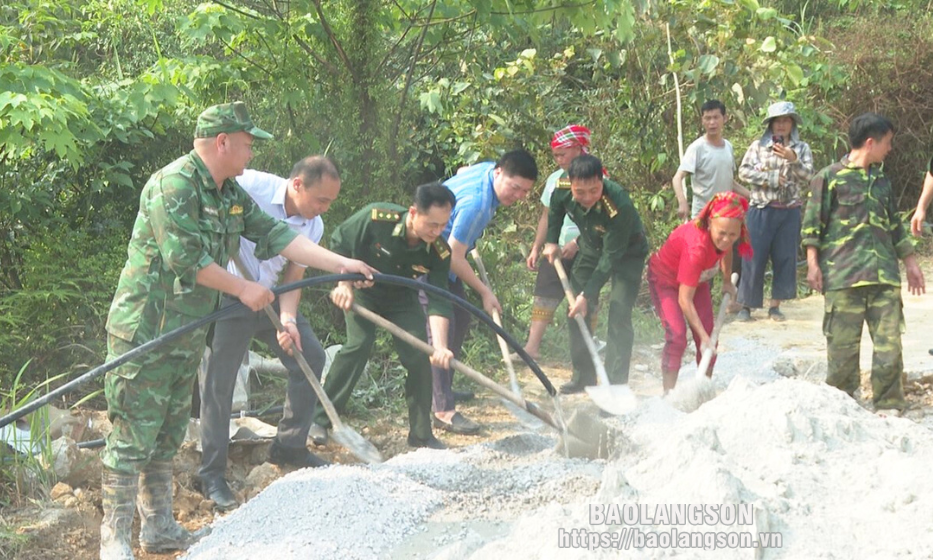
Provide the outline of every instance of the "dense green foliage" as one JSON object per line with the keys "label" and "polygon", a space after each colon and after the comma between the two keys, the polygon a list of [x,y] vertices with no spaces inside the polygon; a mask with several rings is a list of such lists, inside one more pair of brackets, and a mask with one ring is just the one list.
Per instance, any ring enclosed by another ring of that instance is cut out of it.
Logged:
{"label": "dense green foliage", "polygon": [[[335,225],[363,201],[387,200],[405,203],[412,185],[449,175],[459,165],[484,160],[521,144],[536,153],[543,172],[552,169],[547,143],[553,130],[571,122],[584,122],[594,131],[594,148],[614,177],[632,191],[656,248],[675,224],[669,182],[679,160],[677,86],[682,98],[683,145],[700,134],[697,107],[710,96],[726,100],[731,118],[728,134],[739,156],[759,131],[764,108],[779,97],[796,102],[806,122],[802,135],[814,149],[818,167],[843,153],[849,118],[872,108],[889,114],[902,130],[890,163],[904,210],[915,202],[930,141],[931,23],[926,2],[821,2],[820,13],[794,2],[757,0],[593,0],[582,2],[519,0],[290,1],[238,0],[199,3],[192,0],[11,0],[0,5],[0,387],[5,387],[28,361],[22,382],[30,386],[60,372],[76,373],[104,360],[104,323],[136,209],[138,193],[149,174],[189,149],[194,118],[209,103],[246,100],[256,121],[277,138],[261,145],[252,166],[284,175],[297,158],[313,152],[330,152],[342,166],[345,190],[325,220]],[[501,211],[482,245],[512,332],[525,335],[533,277],[523,265],[539,209],[536,199]],[[338,343],[342,337],[342,318],[327,304],[321,291],[303,298],[321,338]],[[471,361],[493,360],[496,344],[481,334],[468,348]],[[548,336],[557,342],[564,334],[552,328]]]}

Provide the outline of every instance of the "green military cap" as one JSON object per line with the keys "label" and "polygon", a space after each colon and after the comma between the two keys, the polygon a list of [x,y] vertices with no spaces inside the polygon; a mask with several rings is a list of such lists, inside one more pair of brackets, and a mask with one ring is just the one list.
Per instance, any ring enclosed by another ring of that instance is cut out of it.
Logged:
{"label": "green military cap", "polygon": [[211,106],[202,112],[199,116],[194,134],[195,138],[207,138],[214,137],[222,133],[231,133],[243,131],[247,132],[257,139],[269,139],[274,138],[271,134],[255,126],[247,111],[246,106],[242,101]]}

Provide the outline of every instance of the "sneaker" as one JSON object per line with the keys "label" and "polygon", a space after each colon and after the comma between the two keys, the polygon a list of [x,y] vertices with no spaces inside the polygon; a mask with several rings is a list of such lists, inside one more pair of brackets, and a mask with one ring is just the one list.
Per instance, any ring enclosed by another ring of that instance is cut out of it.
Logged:
{"label": "sneaker", "polygon": [[443,429],[453,433],[468,435],[477,434],[480,430],[480,425],[467,418],[457,411],[449,422],[441,419],[432,414],[432,422],[435,427]]}
{"label": "sneaker", "polygon": [[315,445],[321,446],[325,446],[328,442],[328,429],[315,423],[311,427],[309,431],[309,435]]}
{"label": "sneaker", "polygon": [[741,322],[747,322],[751,321],[751,313],[749,307],[743,307],[736,315],[735,320]]}
{"label": "sneaker", "polygon": [[778,322],[782,322],[786,320],[786,316],[782,313],[779,307],[770,307],[768,313],[768,317],[772,320]]}
{"label": "sneaker", "polygon": [[895,409],[879,409],[875,411],[876,415],[883,418],[888,417],[901,417],[902,411]]}

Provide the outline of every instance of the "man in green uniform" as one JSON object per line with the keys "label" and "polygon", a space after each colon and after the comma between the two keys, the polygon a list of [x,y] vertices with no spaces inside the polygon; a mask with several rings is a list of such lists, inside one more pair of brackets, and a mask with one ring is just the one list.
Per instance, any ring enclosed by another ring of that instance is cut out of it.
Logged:
{"label": "man in green uniform", "polygon": [[[447,290],[451,253],[446,241],[440,236],[446,226],[456,200],[452,192],[440,183],[418,186],[412,206],[408,208],[388,203],[374,203],[363,208],[337,227],[331,238],[331,247],[336,253],[363,260],[383,273],[417,278],[424,276],[429,284]],[[448,368],[453,355],[447,347],[449,320],[452,310],[450,302],[428,295],[428,317],[435,353],[430,358],[396,338],[395,345],[401,362],[408,372],[405,386],[410,428],[407,442],[410,446],[443,449],[444,445],[433,435],[431,426],[432,377],[430,365]],[[345,314],[347,327],[347,341],[336,355],[325,381],[324,388],[338,411],[343,410],[370,356],[375,337],[375,325],[348,310]],[[416,291],[401,286],[377,285],[356,295],[358,304],[388,319],[419,339],[426,340],[425,317]],[[349,283],[342,283],[332,292],[332,300],[342,308],[353,293]],[[315,420],[318,425],[329,427],[330,423],[322,408],[317,408]]]}
{"label": "man in green uniform", "polygon": [[802,244],[807,247],[808,282],[812,289],[825,293],[823,332],[827,339],[827,383],[853,396],[860,386],[859,351],[863,323],[867,323],[873,343],[873,354],[871,378],[874,408],[880,415],[899,415],[906,407],[902,382],[903,364],[901,334],[903,319],[898,258],[904,261],[910,293],[918,295],[925,292],[924,277],[917,263],[912,243],[897,211],[892,185],[882,171],[882,162],[890,150],[894,132],[893,124],[884,117],[870,112],[854,118],[849,129],[850,153],[840,161],[821,170],[811,181],[809,197],[802,225]]}
{"label": "man in green uniform", "polygon": [[[567,178],[560,179],[551,199],[548,221],[547,242],[543,254],[551,263],[560,256],[559,237],[565,214],[569,216],[580,229],[578,256],[570,273],[571,286],[578,296],[571,302],[568,317],[595,313],[600,290],[608,280],[612,279],[609,304],[606,368],[609,379],[614,384],[627,384],[634,337],[632,311],[641,284],[642,272],[649,249],[642,222],[627,192],[617,183],[605,178],[601,161],[592,155],[585,154],[575,158],[570,165]],[[591,336],[591,333],[581,333],[575,321],[567,321],[570,330],[573,379],[559,388],[563,394],[582,392],[586,386],[595,385],[595,368],[582,336]]]}
{"label": "man in green uniform", "polygon": [[[216,310],[223,292],[232,295],[255,312],[273,301],[275,295],[262,285],[233,276],[224,267],[239,248],[240,235],[256,243],[256,256],[263,260],[280,253],[292,261],[330,271],[372,274],[368,265],[329,252],[262,212],[232,178],[242,173],[251,157],[253,139],[268,139],[272,136],[254,125],[243,102],[208,107],[198,118],[193,151],[154,173],[142,190],[139,210],[128,247],[128,258],[122,271],[107,321],[109,361],[141,345]],[[197,538],[175,522],[172,512],[172,461],[186,431],[197,368],[205,347],[206,326],[109,371],[104,382],[109,417],[113,426],[102,455],[102,519],[100,553],[101,560],[132,560],[131,535],[134,508],[138,505],[141,518],[140,545],[146,553],[186,549]]]}

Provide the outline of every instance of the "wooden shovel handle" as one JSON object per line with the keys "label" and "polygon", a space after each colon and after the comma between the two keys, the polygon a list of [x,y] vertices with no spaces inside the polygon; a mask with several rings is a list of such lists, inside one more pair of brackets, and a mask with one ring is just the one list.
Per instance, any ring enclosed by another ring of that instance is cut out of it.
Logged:
{"label": "wooden shovel handle", "polygon": [[[505,362],[510,381],[510,387],[513,393],[521,396],[520,388],[517,381],[517,377],[508,347],[507,343],[502,337],[497,335],[497,339],[504,362]],[[478,250],[474,248],[471,253],[480,275],[482,281],[491,291],[491,285],[483,262],[480,254]],[[497,326],[504,329],[498,310],[493,309],[492,317]]]}
{"label": "wooden shovel handle", "polygon": [[[290,348],[292,352],[292,356],[296,361],[316,394],[328,417],[335,431],[342,429],[343,425],[336,410],[304,356],[294,343],[290,340]],[[264,310],[278,332],[284,332],[285,328],[277,314],[273,310],[271,305],[265,305]],[[255,281],[237,254],[232,258],[237,268],[245,279],[251,281]]]}
{"label": "wooden shovel handle", "polygon": [[[589,329],[584,319],[580,314],[575,314],[574,318],[577,322],[582,337],[593,362],[597,377],[600,384],[609,387],[608,375],[602,362],[598,354],[598,350],[592,337],[589,333]],[[576,299],[572,292],[568,277],[559,256],[556,256],[553,262],[570,307]]]}
{"label": "wooden shovel handle", "polygon": [[[560,430],[559,424],[550,414],[533,403],[526,401],[521,397],[502,387],[484,375],[455,359],[451,359],[451,367],[477,383],[532,414],[551,426]],[[430,356],[434,354],[434,348],[429,344],[409,333],[383,317],[370,310],[360,306],[354,302],[351,307],[351,311],[372,322],[417,349]]]}

